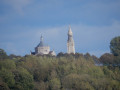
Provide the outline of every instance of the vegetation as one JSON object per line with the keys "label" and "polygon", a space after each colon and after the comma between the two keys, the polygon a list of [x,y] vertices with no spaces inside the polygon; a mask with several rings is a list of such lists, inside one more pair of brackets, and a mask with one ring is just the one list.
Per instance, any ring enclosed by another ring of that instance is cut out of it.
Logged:
{"label": "vegetation", "polygon": [[111,51],[115,56],[119,56],[120,54],[120,36],[113,38],[110,43],[110,47]]}
{"label": "vegetation", "polygon": [[[37,56],[27,55],[23,57],[18,56],[14,55],[13,54],[8,56],[5,52],[4,50],[0,49],[0,90],[120,90],[120,67],[119,65],[115,66],[111,64],[118,64],[120,56],[116,56],[113,54],[107,53],[103,55],[99,58],[92,56],[88,53],[84,55],[82,54],[76,53],[75,55],[73,54],[67,55],[69,54],[59,53],[57,57],[45,56]],[[101,61],[104,64],[110,64],[108,65],[100,66],[96,66],[95,64],[96,60],[97,62]]]}
{"label": "vegetation", "polygon": [[[104,64],[113,64],[117,66],[117,65],[120,66],[120,36],[113,38],[110,43],[110,50],[111,50],[111,53],[106,53],[101,56],[99,60]],[[111,54],[112,53],[112,54]]]}

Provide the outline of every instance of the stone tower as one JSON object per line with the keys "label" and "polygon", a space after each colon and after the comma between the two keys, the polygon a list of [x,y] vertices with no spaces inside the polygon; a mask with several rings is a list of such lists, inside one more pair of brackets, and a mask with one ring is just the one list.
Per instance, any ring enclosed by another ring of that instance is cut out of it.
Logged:
{"label": "stone tower", "polygon": [[67,53],[69,54],[74,53],[75,55],[75,49],[73,37],[73,34],[71,30],[71,27],[69,26],[68,36],[67,45]]}

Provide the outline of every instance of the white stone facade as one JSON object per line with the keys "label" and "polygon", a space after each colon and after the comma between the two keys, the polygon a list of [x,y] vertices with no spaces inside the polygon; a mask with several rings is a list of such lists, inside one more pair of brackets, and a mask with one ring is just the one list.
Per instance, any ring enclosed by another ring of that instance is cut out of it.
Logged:
{"label": "white stone facade", "polygon": [[73,34],[70,26],[69,28],[68,34],[67,47],[67,53],[70,54],[72,53],[75,54],[75,47],[73,38]]}
{"label": "white stone facade", "polygon": [[44,46],[42,47],[36,47],[35,49],[35,53],[38,54],[44,55],[45,54],[49,54],[50,50],[50,47],[48,46]]}
{"label": "white stone facade", "polygon": [[48,54],[52,56],[56,56],[56,53],[54,51],[50,51],[50,47],[44,44],[43,39],[43,37],[41,35],[40,42],[37,46],[36,48],[35,46],[35,52],[31,52],[31,55],[48,55]]}

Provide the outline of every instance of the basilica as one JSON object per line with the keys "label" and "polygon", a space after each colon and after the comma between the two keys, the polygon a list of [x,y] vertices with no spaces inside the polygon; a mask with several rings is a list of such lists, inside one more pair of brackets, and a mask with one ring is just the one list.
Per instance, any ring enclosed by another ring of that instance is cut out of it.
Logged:
{"label": "basilica", "polygon": [[[35,52],[31,52],[31,55],[47,55],[56,56],[56,55],[55,51],[50,51],[50,47],[49,46],[44,44],[43,39],[43,38],[41,35],[40,42],[35,48]],[[67,53],[69,54],[73,53],[71,54],[75,54],[75,47],[73,38],[73,34],[70,26],[69,27],[68,34],[67,47]]]}
{"label": "basilica", "polygon": [[55,51],[50,51],[50,47],[49,46],[44,44],[43,39],[43,37],[41,35],[40,42],[35,48],[35,52],[31,52],[31,55],[48,55],[48,54],[52,56],[56,56],[56,55]]}

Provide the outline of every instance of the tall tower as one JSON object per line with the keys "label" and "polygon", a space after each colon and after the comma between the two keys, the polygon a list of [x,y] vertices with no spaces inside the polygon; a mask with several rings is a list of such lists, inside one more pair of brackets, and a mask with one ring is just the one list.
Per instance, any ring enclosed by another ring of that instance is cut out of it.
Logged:
{"label": "tall tower", "polygon": [[71,27],[69,26],[68,34],[67,47],[67,53],[69,54],[74,53],[75,55],[75,49],[73,37],[73,34],[71,30]]}

